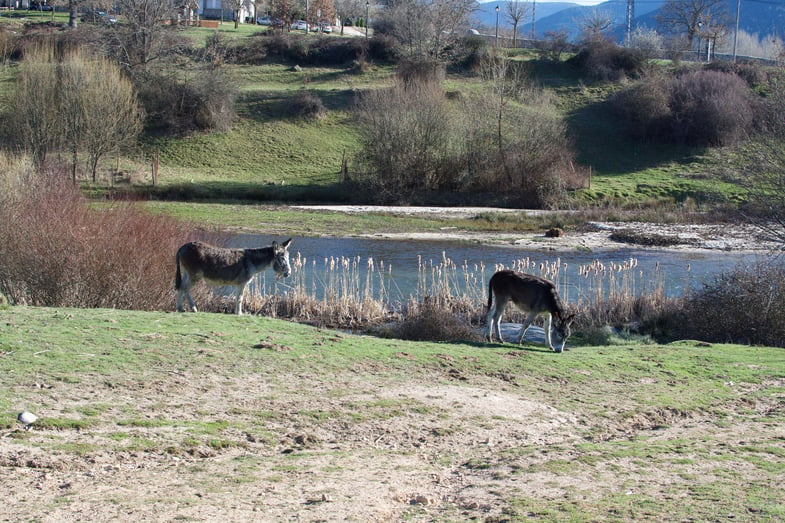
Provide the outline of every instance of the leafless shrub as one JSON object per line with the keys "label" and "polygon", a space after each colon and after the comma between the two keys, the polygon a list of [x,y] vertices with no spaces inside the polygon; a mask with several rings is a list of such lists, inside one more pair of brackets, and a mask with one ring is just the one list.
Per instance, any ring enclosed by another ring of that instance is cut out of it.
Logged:
{"label": "leafless shrub", "polygon": [[480,331],[472,326],[471,318],[464,314],[451,310],[449,303],[435,297],[427,296],[420,302],[411,304],[404,318],[394,329],[395,336],[402,339],[421,341],[482,341],[482,336]]}
{"label": "leafless shrub", "polygon": [[744,81],[736,75],[712,71],[696,71],[678,77],[673,83],[669,102],[674,118],[671,131],[674,141],[691,145],[727,145],[735,143],[747,135],[751,128],[753,120],[753,108],[748,87]]}
{"label": "leafless shrub", "polygon": [[682,310],[678,311],[679,317],[672,320],[673,336],[677,338],[698,339],[711,342],[728,342],[785,347],[785,267],[781,261],[763,262],[748,266],[742,266],[734,270],[717,275],[688,297]]}
{"label": "leafless shrub", "polygon": [[368,44],[368,55],[373,59],[384,62],[395,62],[399,60],[403,54],[401,46],[397,40],[391,36],[380,34],[375,34]]}
{"label": "leafless shrub", "polygon": [[745,138],[752,129],[755,108],[750,91],[745,82],[738,75],[713,71],[700,70],[686,72],[673,79],[648,79],[632,85],[619,93],[614,100],[614,107],[627,124],[628,129],[642,138],[650,138],[682,144],[701,146],[721,146],[736,143]]}
{"label": "leafless shrub", "polygon": [[291,98],[288,103],[289,112],[294,116],[304,118],[320,118],[325,114],[326,109],[320,97],[310,92],[300,92]]}
{"label": "leafless shrub", "polygon": [[440,89],[445,77],[445,69],[443,64],[437,61],[419,60],[401,62],[398,66],[396,74],[398,79],[405,89],[410,88],[418,88],[426,86],[431,89]]}
{"label": "leafless shrub", "polygon": [[381,198],[392,199],[409,198],[418,191],[431,190],[450,187],[453,178],[449,163],[452,131],[450,124],[452,118],[441,87],[430,83],[413,83],[407,86],[400,83],[393,88],[373,90],[363,94],[358,105],[361,121],[363,152],[361,156],[361,172],[354,176],[357,181],[371,185]]}
{"label": "leafless shrub", "polygon": [[664,46],[664,38],[656,30],[647,28],[637,27],[630,36],[629,47],[638,51],[644,60],[649,60],[657,57],[661,52]]}
{"label": "leafless shrub", "polygon": [[533,207],[551,206],[568,186],[572,188],[576,172],[563,118],[553,107],[541,90],[529,87],[521,79],[520,68],[510,67],[507,60],[492,57],[484,69],[491,78],[492,88],[458,97],[445,95],[438,71],[416,64],[405,68],[396,86],[388,90],[376,90],[364,94],[358,104],[364,148],[358,159],[358,172],[352,175],[354,181],[369,185],[377,195],[389,201],[410,201],[414,198],[424,199],[430,192],[450,192],[454,195],[494,194],[502,203]]}
{"label": "leafless shrub", "polygon": [[671,110],[669,106],[669,94],[665,84],[661,81],[651,78],[644,81],[638,82],[620,91],[612,100],[612,105],[615,111],[626,124],[626,129],[635,137],[644,141],[655,140],[662,138],[667,138],[667,131],[671,117]]}
{"label": "leafless shrub", "polygon": [[545,33],[545,38],[537,43],[540,55],[544,60],[548,60],[557,63],[561,61],[563,56],[575,48],[569,41],[569,36],[566,30],[560,30],[558,31],[549,31]]}
{"label": "leafless shrub", "polygon": [[170,219],[150,215],[136,209],[132,203],[117,202],[97,207],[88,205],[78,189],[69,182],[65,170],[29,177],[24,187],[16,190],[17,197],[6,199],[0,207],[0,290],[12,303],[51,306],[120,308],[125,309],[158,310],[173,308],[174,253],[187,236],[182,226]]}
{"label": "leafless shrub", "polygon": [[201,69],[194,69],[185,77],[162,70],[139,76],[135,79],[139,90],[139,96],[148,116],[150,124],[174,133],[185,133],[195,130],[227,130],[236,119],[234,104],[237,94],[237,88],[225,69],[211,66]]}
{"label": "leafless shrub", "polygon": [[597,40],[586,46],[568,61],[580,69],[585,78],[594,81],[617,81],[627,78],[634,78],[640,76],[646,65],[644,54],[636,49],[621,47],[603,40]]}
{"label": "leafless shrub", "polygon": [[746,61],[731,62],[727,61],[716,61],[710,63],[705,66],[706,70],[721,72],[738,76],[744,80],[750,88],[754,88],[767,82],[767,76],[762,66],[758,63]]}

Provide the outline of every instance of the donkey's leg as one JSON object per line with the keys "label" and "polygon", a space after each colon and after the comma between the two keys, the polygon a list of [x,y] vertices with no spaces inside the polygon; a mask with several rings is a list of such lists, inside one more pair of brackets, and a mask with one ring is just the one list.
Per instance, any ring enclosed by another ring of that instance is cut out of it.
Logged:
{"label": "donkey's leg", "polygon": [[179,289],[177,289],[177,310],[183,313],[183,296],[186,299],[192,312],[197,312],[197,308],[195,303],[190,294],[190,289],[193,282],[190,273],[184,272],[182,276]]}
{"label": "donkey's leg", "polygon": [[236,289],[236,295],[235,314],[242,315],[242,304],[245,288],[244,284],[241,286],[239,285],[235,287]]}
{"label": "donkey's leg", "polygon": [[500,301],[497,296],[497,299],[493,316],[492,326],[495,330],[496,335],[500,343],[504,342],[500,327],[501,321],[502,316],[508,303],[508,299],[502,298]]}
{"label": "donkey's leg", "polygon": [[177,288],[176,305],[176,311],[179,312],[184,312],[183,305],[183,292],[182,288],[178,289]]}
{"label": "donkey's leg", "polygon": [[523,323],[521,329],[520,336],[519,334],[518,344],[521,345],[525,334],[537,316],[539,314],[535,311],[530,311]]}
{"label": "donkey's leg", "polygon": [[198,311],[197,307],[193,299],[190,294],[190,287],[185,288],[185,296],[189,304],[190,308],[192,312],[198,312]]}
{"label": "donkey's leg", "polygon": [[552,325],[552,315],[547,313],[547,318],[545,328],[546,339],[548,345],[551,350],[555,351],[557,350],[553,347],[552,340],[552,335],[551,331]]}
{"label": "donkey's leg", "polygon": [[494,317],[496,310],[496,303],[494,302],[491,306],[487,314],[486,319],[486,324],[488,331],[488,336],[489,342],[493,342]]}

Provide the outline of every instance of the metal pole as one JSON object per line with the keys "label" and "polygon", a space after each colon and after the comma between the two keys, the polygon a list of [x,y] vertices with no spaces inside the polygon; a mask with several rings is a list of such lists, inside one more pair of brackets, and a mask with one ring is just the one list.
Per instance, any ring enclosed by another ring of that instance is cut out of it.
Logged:
{"label": "metal pole", "polygon": [[496,13],[496,23],[495,40],[495,44],[497,48],[498,46],[498,38],[499,18],[499,11],[500,9],[498,5],[497,5],[495,9]]}
{"label": "metal pole", "polygon": [[366,3],[366,17],[364,22],[365,26],[365,35],[366,39],[368,39],[368,35],[369,15],[369,4],[370,6],[369,0],[367,0]]}
{"label": "metal pole", "polygon": [[536,40],[536,31],[535,27],[536,21],[536,0],[532,0],[532,25],[531,38],[532,40]]}

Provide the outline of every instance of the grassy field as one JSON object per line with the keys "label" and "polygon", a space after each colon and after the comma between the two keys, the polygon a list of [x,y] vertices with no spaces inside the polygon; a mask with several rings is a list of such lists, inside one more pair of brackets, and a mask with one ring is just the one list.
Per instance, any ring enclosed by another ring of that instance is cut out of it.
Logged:
{"label": "grassy field", "polygon": [[[439,344],[379,339],[314,328],[268,318],[221,315],[14,307],[0,309],[0,473],[5,493],[1,519],[68,520],[82,515],[93,520],[232,520],[484,521],[674,521],[695,520],[772,521],[785,519],[785,501],[778,485],[785,471],[785,442],[781,429],[785,420],[785,364],[781,349],[682,342],[669,345],[580,346],[558,356],[535,345]],[[22,430],[13,417],[25,409],[41,418],[30,431]]]}

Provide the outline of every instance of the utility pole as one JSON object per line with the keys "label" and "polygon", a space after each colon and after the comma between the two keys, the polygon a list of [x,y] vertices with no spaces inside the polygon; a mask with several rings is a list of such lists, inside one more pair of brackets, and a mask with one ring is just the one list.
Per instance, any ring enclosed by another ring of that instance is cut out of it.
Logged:
{"label": "utility pole", "polygon": [[739,28],[740,10],[741,0],[737,0],[737,5],[735,25],[735,29],[733,47],[733,61],[735,64],[737,57],[737,48]]}
{"label": "utility pole", "polygon": [[532,0],[532,26],[531,37],[532,41],[536,41],[536,31],[535,27],[536,21],[536,0]]}
{"label": "utility pole", "polygon": [[631,42],[631,36],[633,28],[634,18],[634,0],[627,0],[626,19],[626,45],[629,46]]}

